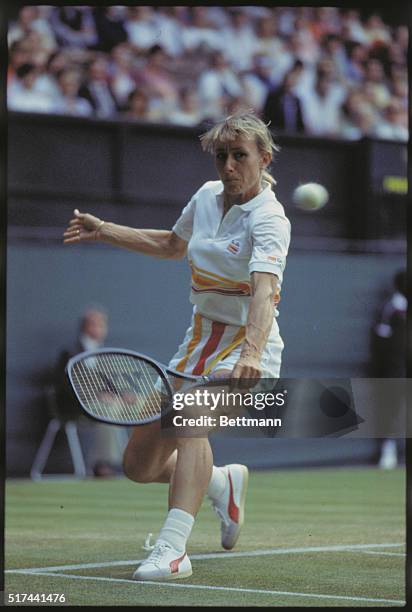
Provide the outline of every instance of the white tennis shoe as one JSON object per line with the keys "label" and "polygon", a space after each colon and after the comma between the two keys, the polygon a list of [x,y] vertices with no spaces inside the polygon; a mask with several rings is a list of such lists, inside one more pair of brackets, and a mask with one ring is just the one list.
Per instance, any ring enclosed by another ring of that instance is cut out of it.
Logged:
{"label": "white tennis shoe", "polygon": [[167,543],[161,541],[155,545],[149,557],[142,562],[133,574],[133,579],[142,581],[147,580],[170,580],[188,577],[192,574],[192,568],[190,560],[186,553],[179,552],[174,549]]}
{"label": "white tennis shoe", "polygon": [[239,537],[244,521],[244,511],[248,482],[248,469],[245,465],[235,464],[231,464],[220,468],[226,472],[227,483],[224,490],[219,499],[212,501],[212,507],[221,520],[221,543],[223,548],[230,550],[234,547]]}

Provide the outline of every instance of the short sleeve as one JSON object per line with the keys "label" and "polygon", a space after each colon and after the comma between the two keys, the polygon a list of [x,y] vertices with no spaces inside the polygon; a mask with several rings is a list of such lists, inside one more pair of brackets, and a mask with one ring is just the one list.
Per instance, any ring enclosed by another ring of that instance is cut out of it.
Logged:
{"label": "short sleeve", "polygon": [[174,225],[172,231],[176,234],[182,239],[188,242],[192,236],[195,206],[195,198],[193,197],[185,207],[182,211],[180,216]]}
{"label": "short sleeve", "polygon": [[252,251],[251,257],[249,263],[249,273],[256,272],[267,272],[275,274],[278,278],[280,283],[282,282],[290,240],[290,222],[286,217],[278,214],[265,211],[265,213],[251,220],[251,229]]}

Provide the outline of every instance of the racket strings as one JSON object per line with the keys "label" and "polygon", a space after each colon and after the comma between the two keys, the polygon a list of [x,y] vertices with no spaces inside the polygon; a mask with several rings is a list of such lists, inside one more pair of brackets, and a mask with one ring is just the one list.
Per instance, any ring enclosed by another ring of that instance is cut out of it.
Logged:
{"label": "racket strings", "polygon": [[71,371],[72,382],[79,399],[89,414],[101,419],[120,423],[134,423],[150,421],[161,412],[162,404],[168,397],[169,393],[157,370],[149,363],[141,359],[128,355],[112,353],[106,353],[86,358],[75,363]]}

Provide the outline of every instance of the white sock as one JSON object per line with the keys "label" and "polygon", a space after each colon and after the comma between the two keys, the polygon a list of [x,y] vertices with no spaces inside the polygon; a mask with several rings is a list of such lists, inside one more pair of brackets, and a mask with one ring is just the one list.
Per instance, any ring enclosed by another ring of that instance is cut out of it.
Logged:
{"label": "white sock", "polygon": [[194,517],[186,511],[176,508],[172,508],[168,513],[166,520],[160,532],[157,542],[161,541],[166,542],[176,550],[183,552],[186,550],[186,542],[190,535],[194,522]]}
{"label": "white sock", "polygon": [[226,485],[227,479],[225,471],[220,467],[213,466],[211,479],[208,486],[207,493],[208,497],[213,500],[216,500],[220,497],[224,490]]}

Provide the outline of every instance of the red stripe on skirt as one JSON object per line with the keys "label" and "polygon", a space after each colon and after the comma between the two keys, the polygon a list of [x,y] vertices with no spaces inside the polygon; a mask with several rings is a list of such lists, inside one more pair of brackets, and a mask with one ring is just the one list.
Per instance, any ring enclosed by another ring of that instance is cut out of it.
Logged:
{"label": "red stripe on skirt", "polygon": [[226,327],[226,324],[218,322],[213,322],[211,334],[206,344],[203,349],[199,359],[192,372],[195,375],[201,375],[205,367],[205,363],[208,358],[212,355],[219,343],[222,337]]}

